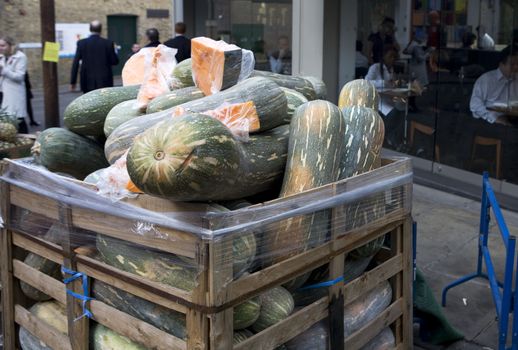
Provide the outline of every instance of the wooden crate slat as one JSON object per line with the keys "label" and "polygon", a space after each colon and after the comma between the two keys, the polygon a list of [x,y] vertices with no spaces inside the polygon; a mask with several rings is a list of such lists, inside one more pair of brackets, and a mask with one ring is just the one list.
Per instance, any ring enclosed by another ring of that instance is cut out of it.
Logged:
{"label": "wooden crate slat", "polygon": [[403,270],[403,259],[401,254],[394,257],[362,275],[344,286],[344,296],[345,294],[344,302],[346,305],[353,301],[370,290],[379,285],[380,281],[387,280],[398,273]]}
{"label": "wooden crate slat", "polygon": [[[170,229],[159,227],[157,228],[162,235],[167,235],[168,239],[153,238],[128,232],[134,223],[129,220],[118,217],[97,212],[88,209],[78,208],[73,208],[72,219],[75,226],[79,228],[96,232],[112,237],[133,242],[134,243],[167,252],[195,259],[197,255],[199,240],[194,238],[193,235]],[[27,190],[15,186],[11,186],[11,204],[45,216],[55,220],[59,220],[59,212],[58,203],[52,199],[44,197]]]}
{"label": "wooden crate slat", "polygon": [[94,316],[94,320],[116,332],[144,345],[148,348],[160,350],[186,350],[187,346],[185,341],[161,330],[149,324],[116,309],[106,304],[96,300],[92,300],[89,305]]}
{"label": "wooden crate slat", "polygon": [[313,325],[328,316],[328,309],[329,297],[322,298],[310,305],[294,313],[287,318],[278,323],[234,346],[234,350],[269,349],[273,349],[295,337],[308,329]]}
{"label": "wooden crate slat", "polygon": [[[167,333],[162,331],[157,328],[120,311],[100,301],[94,300],[90,302],[90,309],[94,316],[94,320],[113,330],[147,346],[158,349],[181,350],[187,349],[185,341]],[[14,273],[15,277],[38,289],[64,305],[66,304],[66,299],[65,284],[35,269],[16,259],[13,262]]]}
{"label": "wooden crate slat", "polygon": [[14,276],[20,280],[25,282],[56,300],[62,304],[66,305],[66,292],[64,283],[58,281],[50,276],[43,273],[19,260],[14,259],[13,264]]}
{"label": "wooden crate slat", "polygon": [[53,243],[34,236],[30,236],[27,234],[19,232],[13,232],[13,244],[26,250],[34,253],[61,265],[63,264],[63,250],[60,246]]}
{"label": "wooden crate slat", "polygon": [[364,229],[340,237],[334,243],[328,242],[318,247],[299,254],[256,272],[248,276],[244,276],[228,285],[228,296],[227,303],[235,304],[236,300],[239,301],[245,300],[255,295],[276,285],[286,282],[299,275],[305,272],[310,271],[327,262],[336,255],[359,247],[373,239],[392,230],[403,222],[399,220],[389,224],[385,224],[372,231]]}
{"label": "wooden crate slat", "polygon": [[20,305],[15,305],[15,315],[16,323],[25,328],[30,333],[55,350],[73,350],[68,336],[62,333],[53,327],[42,321]]}
{"label": "wooden crate slat", "polygon": [[92,278],[96,279],[137,296],[165,307],[185,314],[187,311],[187,307],[191,302],[191,294],[185,291],[148,280],[136,275],[120,270],[98,261],[84,256],[77,256],[78,264],[78,271],[84,273]]}
{"label": "wooden crate slat", "polygon": [[393,323],[403,315],[404,303],[402,299],[400,299],[393,303],[373,320],[357,331],[345,339],[345,349],[358,349],[365,345],[384,329]]}

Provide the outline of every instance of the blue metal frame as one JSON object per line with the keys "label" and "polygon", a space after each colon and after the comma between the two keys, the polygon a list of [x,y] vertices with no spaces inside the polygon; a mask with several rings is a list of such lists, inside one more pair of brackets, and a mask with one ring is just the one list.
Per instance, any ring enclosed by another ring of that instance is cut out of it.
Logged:
{"label": "blue metal frame", "polygon": [[[484,278],[489,281],[498,319],[499,336],[498,343],[498,350],[505,350],[507,340],[509,321],[509,315],[513,308],[513,299],[518,301],[518,267],[514,272],[516,238],[510,235],[494,192],[489,181],[489,175],[485,171],[483,177],[479,235],[477,268],[476,272],[465,276],[447,285],[442,292],[442,305],[446,307],[446,297],[448,290],[475,278]],[[490,214],[492,211],[504,244],[506,248],[506,256],[504,282],[502,283],[497,280],[488,245]],[[512,350],[518,350],[518,318],[515,313],[513,316],[513,323]],[[514,292],[512,287],[513,273],[517,274],[516,284]],[[486,264],[487,274],[482,273],[482,266],[484,262]]]}

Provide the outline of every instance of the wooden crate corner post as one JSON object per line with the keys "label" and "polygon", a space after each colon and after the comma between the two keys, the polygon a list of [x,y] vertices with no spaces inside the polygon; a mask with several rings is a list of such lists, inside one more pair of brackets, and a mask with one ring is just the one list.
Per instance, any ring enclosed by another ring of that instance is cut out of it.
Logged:
{"label": "wooden crate corner post", "polygon": [[[66,299],[66,305],[69,337],[71,344],[73,350],[89,350],[89,318],[84,315],[83,302],[67,292]],[[70,236],[74,233],[72,218],[72,210],[69,206],[59,203],[59,218],[61,226],[64,258],[64,266],[69,272],[73,272],[77,271],[77,265],[75,257],[74,247]],[[67,290],[79,295],[84,295],[83,278],[75,278],[66,285]]]}

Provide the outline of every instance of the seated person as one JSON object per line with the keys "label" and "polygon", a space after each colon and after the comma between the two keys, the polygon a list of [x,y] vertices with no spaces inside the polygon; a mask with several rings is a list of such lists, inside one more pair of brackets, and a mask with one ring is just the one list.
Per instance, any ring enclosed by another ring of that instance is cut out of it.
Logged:
{"label": "seated person", "polygon": [[497,112],[487,110],[486,107],[491,106],[497,103],[506,103],[518,100],[518,82],[517,78],[518,68],[518,51],[513,50],[510,46],[501,52],[501,57],[499,67],[480,76],[475,83],[470,103],[470,109],[474,118],[481,119],[489,123],[496,123],[509,125],[509,122],[505,115]]}
{"label": "seated person", "polygon": [[[376,63],[370,66],[365,79],[369,81],[379,90],[381,90],[394,87],[393,70],[393,66],[398,54],[396,50],[391,46],[385,47],[385,49],[379,63]],[[384,115],[388,115],[394,107],[394,104],[391,97],[382,97],[380,100],[380,112]]]}
{"label": "seated person", "polygon": [[[386,136],[385,140],[388,146],[395,148],[399,146],[401,141],[404,127],[404,120],[399,112],[400,106],[395,103],[393,97],[386,95],[381,95],[379,109],[385,124]],[[385,48],[384,53],[379,62],[371,65],[365,78],[367,80],[371,82],[378,90],[382,90],[394,87],[393,68],[394,63],[398,57],[398,53],[392,45]]]}

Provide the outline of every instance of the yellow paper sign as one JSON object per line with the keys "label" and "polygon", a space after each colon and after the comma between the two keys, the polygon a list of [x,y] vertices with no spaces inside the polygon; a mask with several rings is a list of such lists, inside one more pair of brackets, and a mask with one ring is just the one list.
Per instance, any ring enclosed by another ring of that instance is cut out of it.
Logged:
{"label": "yellow paper sign", "polygon": [[53,42],[45,42],[43,56],[43,61],[54,62],[58,63],[59,59],[59,50],[60,46],[59,43]]}

